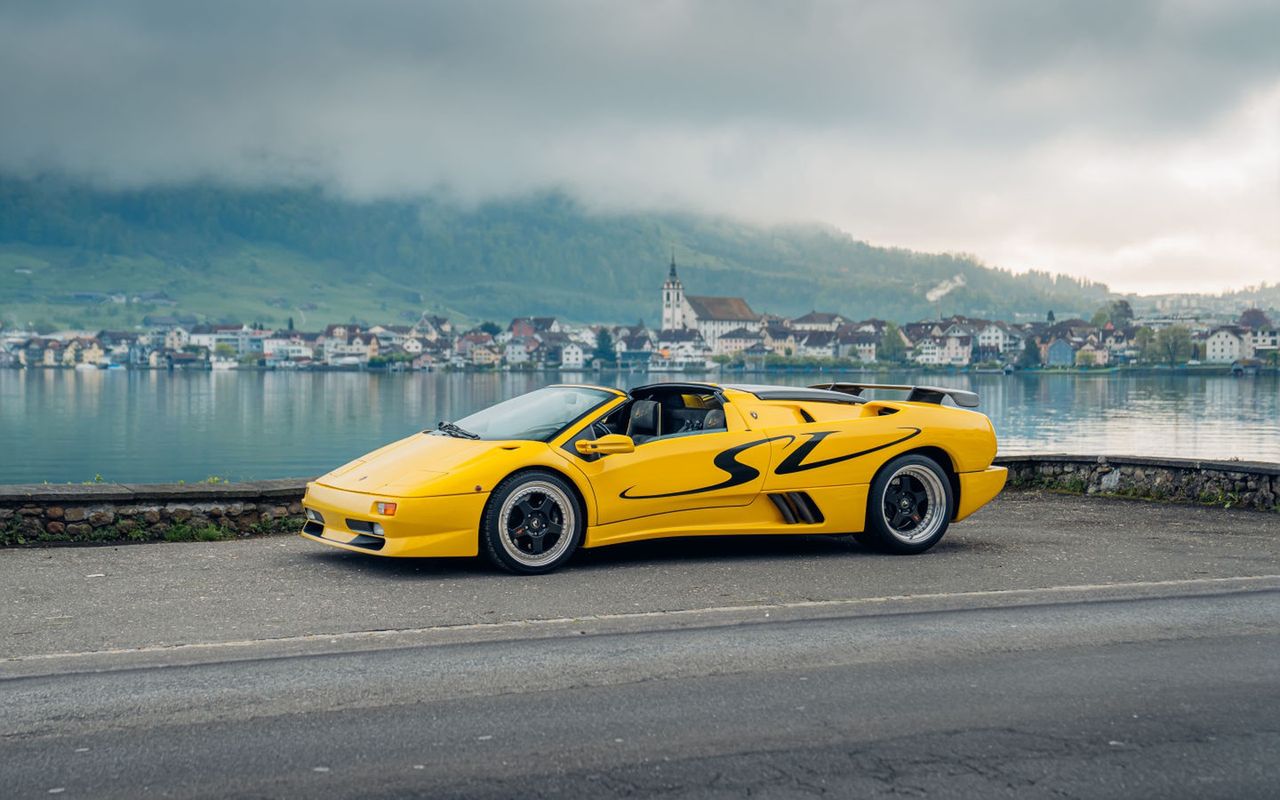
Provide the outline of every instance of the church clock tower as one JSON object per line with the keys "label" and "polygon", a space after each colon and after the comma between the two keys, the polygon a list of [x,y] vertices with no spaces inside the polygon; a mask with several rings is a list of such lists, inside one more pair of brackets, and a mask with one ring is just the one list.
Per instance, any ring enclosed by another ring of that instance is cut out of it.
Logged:
{"label": "church clock tower", "polygon": [[663,283],[662,294],[662,330],[682,329],[687,327],[684,310],[684,293],[683,286],[677,274],[676,265],[673,253],[667,280]]}

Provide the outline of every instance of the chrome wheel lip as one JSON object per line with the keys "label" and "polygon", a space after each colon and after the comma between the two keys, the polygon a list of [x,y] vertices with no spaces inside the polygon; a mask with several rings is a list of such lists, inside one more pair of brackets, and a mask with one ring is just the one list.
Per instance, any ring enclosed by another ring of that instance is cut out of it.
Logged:
{"label": "chrome wheel lip", "polygon": [[[573,503],[566,492],[558,486],[547,481],[535,480],[522,484],[505,499],[499,511],[500,539],[504,552],[515,561],[525,566],[534,567],[543,566],[558,559],[572,543],[576,526],[576,517]],[[551,547],[536,555],[527,552],[520,548],[511,534],[510,520],[513,513],[521,501],[535,494],[544,494],[547,503],[553,503],[560,512],[561,520],[561,531],[557,540]]]}
{"label": "chrome wheel lip", "polygon": [[[881,494],[879,506],[885,529],[896,539],[907,544],[917,544],[934,536],[945,522],[947,507],[947,494],[941,478],[932,470],[925,466],[917,464],[910,464],[895,471],[885,483],[885,487]],[[926,515],[912,528],[907,530],[896,529],[885,513],[886,498],[894,479],[914,478],[923,485],[927,503]]]}

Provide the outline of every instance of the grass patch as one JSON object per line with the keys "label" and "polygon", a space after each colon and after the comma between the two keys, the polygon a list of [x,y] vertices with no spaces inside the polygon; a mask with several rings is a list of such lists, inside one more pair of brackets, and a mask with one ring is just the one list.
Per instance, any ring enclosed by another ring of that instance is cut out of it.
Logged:
{"label": "grass patch", "polygon": [[204,542],[219,541],[237,538],[238,535],[235,531],[210,524],[196,526],[180,523],[176,523],[167,527],[163,533],[163,540],[167,542]]}
{"label": "grass patch", "polygon": [[1231,508],[1239,504],[1241,499],[1238,493],[1230,492],[1205,490],[1201,492],[1197,500],[1198,504],[1209,506],[1220,506],[1227,509]]}

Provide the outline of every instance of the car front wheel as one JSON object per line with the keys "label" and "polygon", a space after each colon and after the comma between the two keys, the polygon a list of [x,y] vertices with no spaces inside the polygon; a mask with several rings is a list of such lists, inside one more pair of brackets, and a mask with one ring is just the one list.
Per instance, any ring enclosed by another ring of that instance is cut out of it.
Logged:
{"label": "car front wheel", "polygon": [[901,554],[915,554],[927,551],[942,538],[954,513],[955,503],[951,482],[941,466],[927,456],[905,455],[894,459],[884,466],[871,482],[864,531],[856,536],[859,541],[881,550]]}
{"label": "car front wheel", "polygon": [[496,487],[485,509],[480,533],[484,551],[491,562],[505,570],[519,574],[538,574],[552,571],[569,559],[580,543],[585,525],[585,516],[572,488],[565,479],[553,473],[544,471],[529,471],[511,476]]}

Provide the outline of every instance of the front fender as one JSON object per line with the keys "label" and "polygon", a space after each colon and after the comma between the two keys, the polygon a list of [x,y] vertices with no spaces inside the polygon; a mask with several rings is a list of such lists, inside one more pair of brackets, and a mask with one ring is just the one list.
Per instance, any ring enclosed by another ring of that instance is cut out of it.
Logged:
{"label": "front fender", "polygon": [[473,493],[490,493],[506,478],[518,472],[533,469],[544,469],[560,475],[574,486],[584,506],[585,516],[588,525],[596,524],[598,518],[596,501],[593,489],[583,473],[572,464],[572,459],[553,446],[540,442],[515,442],[498,448],[468,464],[447,474],[433,477],[420,488],[421,494],[404,496],[440,496]]}

